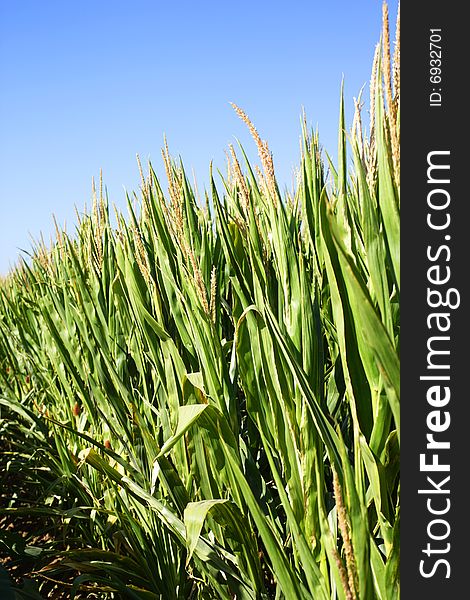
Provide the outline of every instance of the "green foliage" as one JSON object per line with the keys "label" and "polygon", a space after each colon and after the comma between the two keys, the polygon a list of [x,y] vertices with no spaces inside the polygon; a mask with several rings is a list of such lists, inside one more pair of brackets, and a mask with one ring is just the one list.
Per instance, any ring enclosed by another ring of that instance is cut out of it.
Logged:
{"label": "green foliage", "polygon": [[[199,207],[181,164],[174,163],[164,152],[170,191],[167,198],[151,166],[141,189],[140,212],[130,198],[128,220],[119,214],[112,227],[107,200],[100,192],[90,215],[83,215],[73,238],[60,231],[51,249],[39,244],[29,264],[24,261],[2,284],[0,292],[0,414],[3,437],[21,445],[20,462],[38,454],[47,477],[40,509],[60,520],[67,544],[45,571],[78,573],[71,595],[90,582],[105,593],[137,599],[232,598],[395,600],[399,595],[398,569],[399,485],[399,195],[390,139],[392,119],[384,110],[381,86],[377,82],[374,133],[365,143],[354,129],[350,137],[352,164],[349,169],[343,100],[340,109],[339,168],[330,178],[322,160],[317,135],[304,130],[298,189],[282,198],[270,169],[256,177],[245,156],[245,177],[235,155],[221,195],[211,174],[211,198],[205,208]],[[0,514],[23,510],[13,501]]]}

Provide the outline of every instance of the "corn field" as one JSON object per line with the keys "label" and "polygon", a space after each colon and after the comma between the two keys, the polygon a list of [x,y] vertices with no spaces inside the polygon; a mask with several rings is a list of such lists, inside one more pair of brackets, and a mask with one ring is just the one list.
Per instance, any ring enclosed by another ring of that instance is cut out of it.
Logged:
{"label": "corn field", "polygon": [[[54,582],[62,582],[68,597],[158,599],[399,600],[399,308],[400,288],[399,209],[399,38],[391,52],[387,10],[384,6],[384,27],[372,68],[369,111],[358,97],[352,127],[346,127],[343,93],[340,102],[337,162],[321,150],[318,134],[303,122],[301,159],[294,191],[280,194],[271,153],[245,112],[234,104],[235,111],[248,126],[259,154],[259,167],[252,167],[242,148],[229,147],[226,174],[211,169],[210,189],[200,203],[181,162],[172,159],[166,142],[162,153],[167,181],[159,181],[151,164],[143,171],[139,193],[128,197],[128,215],[112,210],[100,179],[89,213],[80,214],[74,235],[59,230],[51,247],[38,241],[29,260],[24,260],[0,283],[0,459],[2,483],[1,523],[0,548],[10,556],[6,568],[26,561],[32,566],[24,584],[8,582],[7,569],[0,570],[2,598],[53,597]],[[29,519],[35,529],[21,536],[14,525]]]}

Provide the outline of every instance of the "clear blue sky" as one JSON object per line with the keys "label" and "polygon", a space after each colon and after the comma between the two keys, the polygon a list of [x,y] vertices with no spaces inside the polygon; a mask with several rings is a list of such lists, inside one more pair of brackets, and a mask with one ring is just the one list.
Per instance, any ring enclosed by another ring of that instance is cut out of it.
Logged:
{"label": "clear blue sky", "polygon": [[[230,100],[245,108],[264,139],[268,139],[281,185],[291,185],[292,169],[298,161],[301,107],[306,108],[308,123],[319,126],[321,142],[330,152],[335,153],[340,85],[344,73],[346,106],[351,119],[352,98],[369,78],[372,56],[381,28],[381,0],[288,0],[189,1],[149,0],[23,0],[19,2],[0,0],[0,273],[5,273],[18,256],[18,248],[30,249],[30,236],[37,239],[42,230],[47,240],[53,230],[52,213],[71,231],[75,223],[74,206],[90,205],[91,179],[102,167],[111,202],[125,207],[125,189],[137,189],[139,180],[135,157],[137,152],[144,161],[150,158],[160,173],[160,150],[165,132],[172,155],[181,155],[189,172],[193,167],[201,189],[208,180],[209,161],[224,169],[224,148],[238,137],[254,160],[257,154],[244,127],[228,104]],[[398,1],[391,1],[392,33]]]}

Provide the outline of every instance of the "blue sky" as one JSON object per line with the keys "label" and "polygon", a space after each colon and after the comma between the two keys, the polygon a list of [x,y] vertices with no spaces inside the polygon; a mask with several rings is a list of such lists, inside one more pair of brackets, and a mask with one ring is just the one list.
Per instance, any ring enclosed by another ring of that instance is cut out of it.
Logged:
{"label": "blue sky", "polygon": [[[381,28],[381,0],[244,1],[231,2],[136,0],[47,0],[0,1],[0,273],[6,273],[18,256],[18,248],[30,249],[30,237],[37,239],[42,230],[47,240],[53,230],[52,213],[71,231],[75,223],[74,206],[90,205],[92,175],[97,178],[101,167],[111,201],[124,208],[125,191],[138,188],[137,152],[145,162],[149,157],[161,174],[160,147],[166,133],[172,155],[181,155],[188,171],[194,169],[200,190],[207,184],[209,161],[224,169],[224,149],[238,137],[254,161],[257,153],[244,126],[228,105],[231,100],[246,110],[273,152],[279,183],[290,186],[293,167],[298,161],[301,108],[305,107],[309,124],[319,127],[321,142],[331,153],[335,153],[340,85],[344,73],[347,114],[352,118],[352,99],[369,77],[372,56]],[[392,0],[389,4],[393,30],[398,2]]]}

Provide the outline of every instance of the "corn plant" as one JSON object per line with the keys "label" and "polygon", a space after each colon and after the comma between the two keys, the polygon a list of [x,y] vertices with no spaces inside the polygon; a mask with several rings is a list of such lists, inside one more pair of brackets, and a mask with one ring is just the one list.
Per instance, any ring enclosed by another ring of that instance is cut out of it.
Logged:
{"label": "corn plant", "polygon": [[48,544],[38,576],[59,578],[74,572],[71,596],[88,588],[113,597],[172,600],[187,598],[390,600],[399,598],[399,305],[400,289],[399,218],[399,41],[391,60],[386,6],[382,39],[375,52],[370,91],[370,126],[364,128],[359,97],[351,130],[346,129],[343,93],[340,102],[338,162],[321,153],[318,134],[303,124],[303,144],[297,185],[293,193],[280,194],[271,152],[244,111],[234,104],[235,113],[250,127],[261,165],[253,169],[242,148],[229,147],[227,173],[212,173],[204,207],[198,203],[182,163],[171,159],[166,141],[162,153],[167,182],[164,186],[149,163],[138,194],[128,197],[128,217],[117,211],[113,221],[101,178],[91,212],[80,215],[73,237],[58,228],[55,242],[48,248],[43,241],[0,285],[0,425],[9,471],[23,472],[39,487],[38,500],[33,506],[24,498],[11,499],[0,513],[12,517],[27,512],[54,518],[60,544]]}

